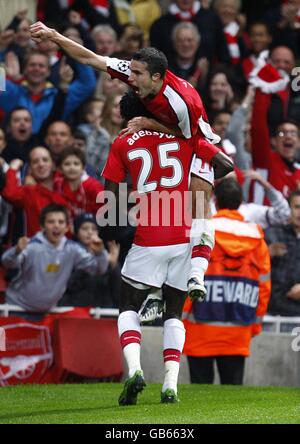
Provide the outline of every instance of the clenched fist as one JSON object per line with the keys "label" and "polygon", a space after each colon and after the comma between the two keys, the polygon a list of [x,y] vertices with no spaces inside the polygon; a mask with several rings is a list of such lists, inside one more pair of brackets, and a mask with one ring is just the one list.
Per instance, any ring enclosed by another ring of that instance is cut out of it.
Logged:
{"label": "clenched fist", "polygon": [[55,30],[48,27],[40,21],[35,23],[30,26],[30,31],[32,40],[38,43],[45,40],[50,39],[54,36],[56,31]]}

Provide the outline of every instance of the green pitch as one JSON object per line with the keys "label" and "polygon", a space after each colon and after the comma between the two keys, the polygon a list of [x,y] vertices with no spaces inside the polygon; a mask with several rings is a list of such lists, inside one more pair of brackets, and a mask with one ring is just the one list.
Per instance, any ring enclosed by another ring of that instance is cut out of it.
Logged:
{"label": "green pitch", "polygon": [[160,404],[160,384],[148,384],[143,393],[140,395],[136,406],[119,407],[117,401],[122,388],[121,384],[101,383],[97,384],[82,384],[31,386],[21,386],[0,388],[0,424],[17,423],[26,424],[30,423],[43,424],[56,423],[137,424],[188,424],[219,423],[300,423],[300,389],[294,388],[214,386],[192,385],[179,385],[179,392],[180,402],[175,405],[168,405]]}

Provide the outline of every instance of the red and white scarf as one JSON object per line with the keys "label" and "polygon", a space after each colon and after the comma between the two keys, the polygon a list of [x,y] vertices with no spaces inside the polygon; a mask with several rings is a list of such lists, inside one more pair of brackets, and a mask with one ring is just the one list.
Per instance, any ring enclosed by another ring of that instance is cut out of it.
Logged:
{"label": "red and white scarf", "polygon": [[229,23],[224,29],[225,38],[227,43],[228,48],[231,59],[231,64],[236,64],[240,63],[240,51],[238,43],[238,35],[240,27],[237,22],[233,21],[233,22]]}
{"label": "red and white scarf", "polygon": [[195,1],[191,9],[187,11],[183,11],[180,9],[178,7],[175,3],[171,3],[169,7],[169,13],[173,15],[182,21],[191,21],[193,17],[197,14],[201,7],[201,5],[199,1]]}
{"label": "red and white scarf", "polygon": [[94,8],[95,9],[104,16],[107,17],[109,16],[109,0],[89,0],[89,2]]}

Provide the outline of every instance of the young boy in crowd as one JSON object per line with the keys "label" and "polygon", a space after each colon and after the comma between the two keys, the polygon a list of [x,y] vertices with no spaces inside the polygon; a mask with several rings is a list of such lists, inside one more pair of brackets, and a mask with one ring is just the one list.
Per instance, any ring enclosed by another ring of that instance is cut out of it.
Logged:
{"label": "young boy in crowd", "polygon": [[97,234],[93,234],[88,251],[78,244],[64,237],[69,227],[69,218],[68,211],[63,205],[51,204],[42,209],[40,219],[41,231],[34,236],[31,240],[26,237],[20,238],[16,246],[9,249],[2,255],[2,264],[7,268],[17,268],[19,272],[9,285],[6,292],[6,303],[17,305],[29,312],[46,312],[56,305],[64,293],[73,270],[84,270],[92,274],[100,275],[106,272],[108,265],[108,256],[102,241]]}
{"label": "young boy in crowd", "polygon": [[85,171],[85,154],[78,148],[71,147],[64,150],[61,154],[58,160],[58,164],[61,174],[56,177],[54,186],[56,191],[60,193],[68,202],[73,218],[83,213],[90,213],[95,214],[99,208],[99,204],[97,204],[96,200],[98,193],[103,191],[104,187],[94,178],[89,176]]}

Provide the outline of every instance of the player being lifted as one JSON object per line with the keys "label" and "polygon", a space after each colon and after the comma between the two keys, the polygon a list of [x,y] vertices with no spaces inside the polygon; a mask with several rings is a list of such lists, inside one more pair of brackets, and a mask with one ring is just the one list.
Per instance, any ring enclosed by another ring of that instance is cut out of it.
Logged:
{"label": "player being lifted", "polygon": [[[200,97],[196,90],[187,82],[181,79],[168,70],[168,63],[164,54],[154,48],[144,48],[135,53],[131,61],[126,61],[114,58],[98,55],[58,33],[55,29],[51,29],[40,21],[30,26],[31,38],[37,42],[48,39],[56,43],[73,58],[84,64],[88,64],[98,70],[108,72],[113,78],[117,77],[129,85],[156,119],[141,117],[134,118],[129,122],[124,134],[132,133],[141,129],[146,129],[168,133],[183,137],[189,140],[191,144],[197,144],[201,139],[201,157],[195,158],[191,169],[192,177],[190,188],[192,192],[193,218],[191,233],[191,240],[193,244],[191,264],[188,282],[188,293],[192,299],[204,299],[206,292],[204,285],[204,275],[208,265],[211,251],[214,245],[214,230],[211,218],[210,207],[210,199],[214,177],[219,178],[229,173],[233,168],[232,161],[211,143],[218,143],[220,139],[211,129]],[[204,212],[197,212],[197,208],[202,208],[199,204],[199,194],[203,200]]]}
{"label": "player being lifted", "polygon": [[[189,209],[185,198],[189,187],[189,174],[193,151],[199,156],[202,148],[196,143],[192,145],[185,139],[162,133],[140,130],[132,136],[118,137],[112,145],[107,162],[102,174],[105,178],[105,189],[117,193],[119,183],[123,181],[128,173],[132,181],[133,190],[138,192],[138,199],[142,199],[140,206],[139,219],[133,244],[126,258],[122,271],[122,285],[120,294],[118,327],[121,344],[129,373],[119,400],[120,405],[136,404],[138,394],[143,390],[145,383],[140,361],[141,330],[138,312],[149,291],[158,290],[164,285],[166,308],[164,316],[163,354],[165,369],[165,375],[161,393],[161,403],[172,403],[177,401],[177,384],[181,354],[185,338],[185,331],[181,318],[183,304],[186,296],[191,250],[189,232],[191,217],[187,218]],[[134,116],[145,115],[144,105],[132,91],[125,94],[120,102],[121,114],[127,120]],[[147,184],[142,178],[147,176]]]}

